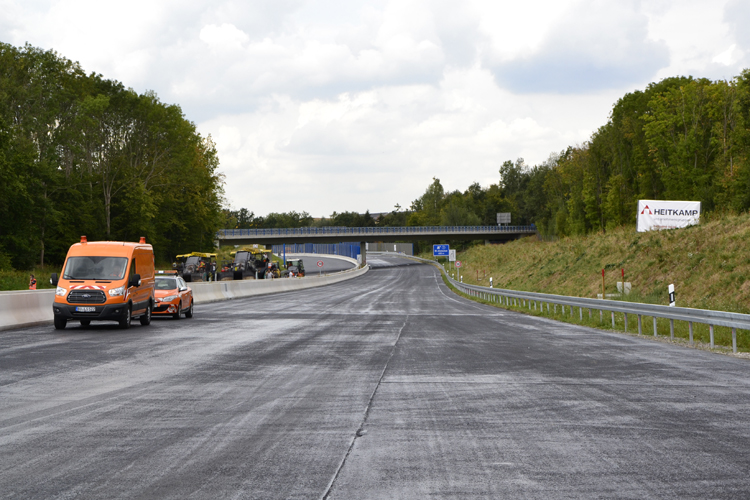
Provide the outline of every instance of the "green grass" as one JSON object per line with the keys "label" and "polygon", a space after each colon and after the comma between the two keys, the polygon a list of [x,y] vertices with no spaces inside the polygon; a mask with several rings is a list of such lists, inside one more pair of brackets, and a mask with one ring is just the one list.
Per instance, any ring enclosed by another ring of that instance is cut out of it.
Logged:
{"label": "green grass", "polygon": [[37,289],[55,288],[49,282],[52,273],[59,273],[60,269],[49,267],[39,267],[29,271],[0,271],[0,291],[17,290],[27,290],[29,283],[29,275],[34,274],[37,281]]}
{"label": "green grass", "polygon": [[708,223],[677,230],[636,233],[634,227],[624,227],[605,233],[566,238],[552,242],[541,241],[535,237],[529,237],[499,245],[475,246],[459,254],[465,283],[486,286],[492,276],[495,288],[500,288],[594,298],[602,291],[602,269],[605,269],[605,293],[616,293],[616,282],[621,280],[621,269],[625,269],[625,281],[632,283],[632,293],[621,300],[667,305],[668,301],[668,284],[675,284],[677,306],[750,313],[750,214],[719,217],[714,214]]}

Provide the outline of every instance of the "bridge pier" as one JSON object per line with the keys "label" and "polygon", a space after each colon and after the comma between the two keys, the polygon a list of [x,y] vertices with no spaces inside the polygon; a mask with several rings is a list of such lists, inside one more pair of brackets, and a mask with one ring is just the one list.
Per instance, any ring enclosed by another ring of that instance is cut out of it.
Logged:
{"label": "bridge pier", "polygon": [[367,243],[365,242],[360,242],[360,246],[361,264],[364,267],[366,264],[366,253]]}

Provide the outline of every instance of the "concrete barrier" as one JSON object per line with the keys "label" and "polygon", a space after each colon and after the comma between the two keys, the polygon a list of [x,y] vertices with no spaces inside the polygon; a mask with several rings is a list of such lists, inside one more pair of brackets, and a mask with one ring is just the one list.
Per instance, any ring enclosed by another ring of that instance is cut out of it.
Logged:
{"label": "concrete barrier", "polygon": [[[369,266],[359,269],[351,269],[337,273],[320,276],[311,276],[303,278],[282,278],[262,280],[207,282],[190,283],[196,305],[239,298],[300,290],[333,284],[360,276],[369,270]],[[0,292],[0,330],[43,324],[51,324],[53,320],[52,306],[55,291],[51,289],[30,291],[14,291]],[[354,260],[338,256],[325,256],[345,260]]]}
{"label": "concrete barrier", "polygon": [[333,284],[360,276],[369,270],[369,266],[359,269],[352,269],[336,273],[319,276],[312,275],[302,278],[284,278],[236,281],[224,281],[209,283],[196,282],[190,284],[193,291],[195,304],[200,304],[245,297],[293,291]]}
{"label": "concrete barrier", "polygon": [[0,292],[0,330],[7,329],[19,326],[28,326],[48,323],[52,323],[53,319],[52,306],[54,299],[55,289],[44,289],[42,290],[10,291]]}
{"label": "concrete barrier", "polygon": [[345,256],[330,254],[322,254],[300,253],[289,253],[285,256],[288,258],[297,258],[308,257],[316,259],[317,258],[329,258],[341,260],[346,261],[352,263],[355,267],[359,265],[359,263],[356,259]]}

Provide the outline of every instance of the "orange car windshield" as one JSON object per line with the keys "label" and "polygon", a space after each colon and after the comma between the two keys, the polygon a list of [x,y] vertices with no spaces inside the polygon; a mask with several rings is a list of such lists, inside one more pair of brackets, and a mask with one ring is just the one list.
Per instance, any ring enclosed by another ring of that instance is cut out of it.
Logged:
{"label": "orange car windshield", "polygon": [[177,280],[174,278],[167,278],[157,277],[155,281],[155,290],[173,290],[177,289]]}
{"label": "orange car windshield", "polygon": [[72,280],[120,280],[124,278],[128,265],[128,260],[126,257],[82,256],[68,258],[63,275],[63,279]]}

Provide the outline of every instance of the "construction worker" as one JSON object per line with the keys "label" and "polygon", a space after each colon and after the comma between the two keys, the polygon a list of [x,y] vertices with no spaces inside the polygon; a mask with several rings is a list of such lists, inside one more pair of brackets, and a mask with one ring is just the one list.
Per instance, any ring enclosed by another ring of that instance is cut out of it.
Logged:
{"label": "construction worker", "polygon": [[29,290],[36,290],[37,288],[37,282],[34,275],[32,274],[30,274]]}

